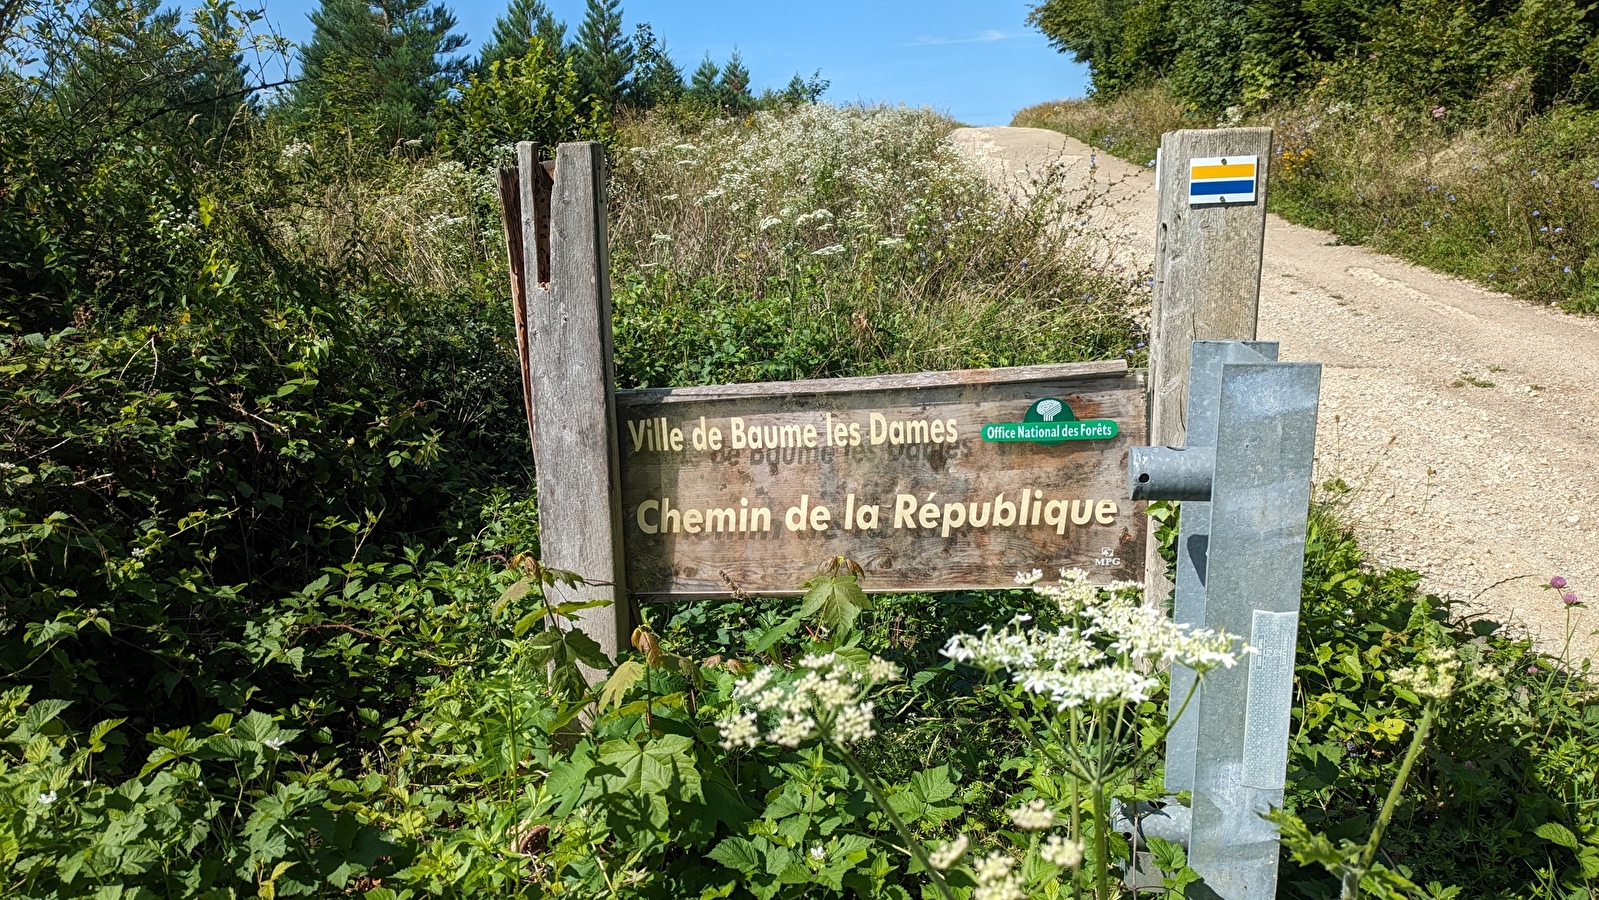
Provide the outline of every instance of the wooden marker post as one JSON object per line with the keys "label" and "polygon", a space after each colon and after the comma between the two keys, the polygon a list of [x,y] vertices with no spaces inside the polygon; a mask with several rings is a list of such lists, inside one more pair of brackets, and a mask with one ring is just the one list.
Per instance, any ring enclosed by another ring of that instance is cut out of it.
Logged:
{"label": "wooden marker post", "polygon": [[[1191,346],[1195,340],[1252,340],[1256,339],[1266,206],[1266,192],[1272,133],[1269,127],[1207,130],[1184,130],[1163,134],[1158,175],[1158,208],[1150,364],[1149,437],[1153,446],[1184,446],[1187,435],[1185,418]],[[1146,596],[1153,602],[1165,600],[1172,592],[1150,523],[1146,565]]]}
{"label": "wooden marker post", "polygon": [[[601,145],[594,142],[565,143],[558,146],[553,186],[549,184],[529,142],[517,146],[520,175],[523,251],[532,407],[536,417],[534,444],[542,564],[578,574],[594,584],[576,590],[575,600],[609,600],[612,605],[580,612],[577,623],[613,660],[630,639],[632,624],[624,574],[620,517],[619,453],[615,430],[615,401],[608,244],[606,226],[606,165]],[[539,246],[543,235],[548,235],[547,248]]]}

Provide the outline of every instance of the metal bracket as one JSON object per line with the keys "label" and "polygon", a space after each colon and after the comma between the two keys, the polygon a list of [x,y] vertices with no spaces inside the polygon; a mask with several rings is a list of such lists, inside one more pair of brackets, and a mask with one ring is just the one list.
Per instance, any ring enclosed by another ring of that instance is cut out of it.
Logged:
{"label": "metal bracket", "polygon": [[[1189,888],[1188,897],[1263,900],[1275,897],[1278,853],[1276,830],[1258,814],[1282,803],[1294,656],[1321,370],[1320,364],[1280,363],[1275,342],[1197,341],[1192,344],[1185,448],[1136,448],[1129,453],[1129,492],[1136,499],[1181,500],[1173,618],[1191,627],[1221,629],[1245,639],[1257,651],[1234,668],[1212,671],[1167,735],[1166,785],[1169,792],[1192,791],[1192,818],[1187,842],[1190,863],[1204,881]],[[1174,664],[1171,674],[1171,705],[1176,713],[1196,684],[1193,671]]]}

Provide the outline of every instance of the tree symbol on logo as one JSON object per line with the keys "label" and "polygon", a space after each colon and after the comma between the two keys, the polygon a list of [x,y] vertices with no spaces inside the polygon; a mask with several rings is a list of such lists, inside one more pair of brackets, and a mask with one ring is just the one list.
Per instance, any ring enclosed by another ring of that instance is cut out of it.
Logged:
{"label": "tree symbol on logo", "polygon": [[1062,403],[1058,400],[1054,399],[1046,399],[1039,402],[1036,409],[1046,422],[1053,422],[1055,417],[1062,411],[1063,407]]}

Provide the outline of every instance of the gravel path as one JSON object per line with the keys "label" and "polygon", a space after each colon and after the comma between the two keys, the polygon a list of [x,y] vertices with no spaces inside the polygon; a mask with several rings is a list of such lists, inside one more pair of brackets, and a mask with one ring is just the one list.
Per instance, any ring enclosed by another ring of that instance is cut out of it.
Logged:
{"label": "gravel path", "polygon": [[[1599,321],[1554,312],[1362,248],[1336,245],[1334,236],[1268,217],[1258,336],[1282,342],[1282,359],[1320,361],[1325,365],[1318,439],[1318,480],[1340,477],[1353,489],[1340,500],[1374,562],[1421,571],[1427,589],[1530,632],[1541,646],[1559,653],[1564,637],[1565,608],[1541,583],[1558,573],[1595,609],[1576,611],[1573,655],[1592,657],[1599,646],[1599,448]],[[1105,233],[1140,265],[1151,265],[1155,214],[1153,174],[1049,130],[1002,128],[958,129],[951,138],[1002,180],[1023,180],[1057,165],[1089,190],[1107,194],[1110,201],[1096,216]]]}

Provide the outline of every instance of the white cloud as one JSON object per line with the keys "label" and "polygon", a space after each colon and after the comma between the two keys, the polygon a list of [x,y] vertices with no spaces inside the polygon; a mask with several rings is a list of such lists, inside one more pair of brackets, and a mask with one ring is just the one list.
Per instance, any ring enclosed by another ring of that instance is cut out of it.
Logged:
{"label": "white cloud", "polygon": [[1025,32],[1009,32],[992,29],[987,29],[969,37],[955,38],[921,35],[912,42],[901,46],[918,46],[975,43],[991,43],[1023,36]]}

